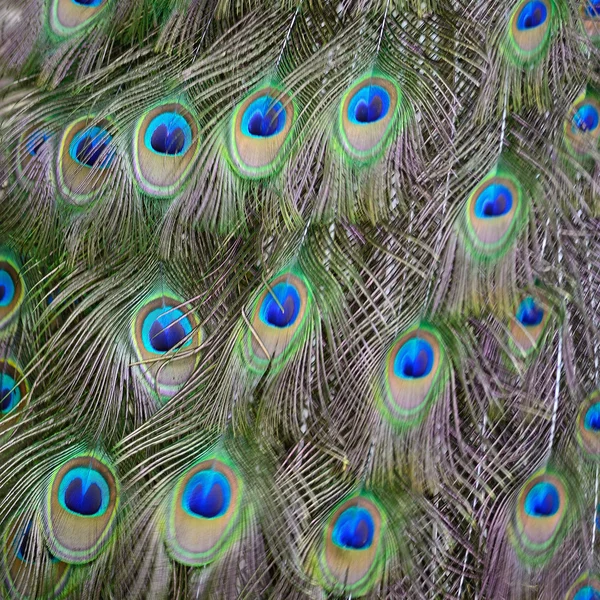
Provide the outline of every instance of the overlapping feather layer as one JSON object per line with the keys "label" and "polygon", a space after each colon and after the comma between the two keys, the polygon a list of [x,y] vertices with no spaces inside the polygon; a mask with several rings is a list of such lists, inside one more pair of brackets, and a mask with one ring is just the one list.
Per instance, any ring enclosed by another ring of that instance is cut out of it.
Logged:
{"label": "overlapping feather layer", "polygon": [[600,5],[594,0],[342,0],[159,0],[0,0],[0,500],[0,594],[9,598],[364,598],[594,599],[600,594],[598,554],[600,423],[600,49]]}

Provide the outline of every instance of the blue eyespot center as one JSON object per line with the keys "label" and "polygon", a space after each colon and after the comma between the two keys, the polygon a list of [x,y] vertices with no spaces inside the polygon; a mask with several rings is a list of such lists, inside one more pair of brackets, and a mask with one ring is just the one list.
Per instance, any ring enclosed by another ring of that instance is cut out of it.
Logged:
{"label": "blue eyespot center", "polygon": [[100,168],[106,168],[110,165],[114,156],[114,152],[111,147],[112,136],[104,129],[96,126],[81,131],[76,134],[70,144],[69,153],[72,159],[79,164],[91,168],[95,167]]}
{"label": "blue eyespot center", "polygon": [[21,392],[14,379],[12,376],[6,373],[0,373],[0,414],[5,415],[14,409],[21,400]]}
{"label": "blue eyespot center", "polygon": [[532,297],[527,297],[519,305],[516,316],[518,321],[525,327],[534,327],[540,324],[544,317],[544,309],[537,305]]}
{"label": "blue eyespot center", "polygon": [[44,145],[50,138],[50,134],[46,132],[42,131],[35,131],[28,136],[25,145],[27,150],[31,156],[37,156],[40,151]]}
{"label": "blue eyespot center", "polygon": [[185,145],[185,135],[181,128],[177,127],[170,131],[165,124],[160,124],[152,135],[151,140],[152,147],[156,152],[164,154],[173,155],[179,154]]}
{"label": "blue eyespot center", "polygon": [[535,517],[550,517],[557,513],[560,507],[560,499],[559,494],[556,488],[553,484],[546,482],[542,482],[534,485],[528,493],[525,499],[525,510],[528,515]]}
{"label": "blue eyespot center", "polygon": [[96,514],[99,510],[102,503],[102,497],[100,487],[95,483],[91,483],[84,491],[82,478],[77,477],[72,480],[68,486],[65,495],[65,504],[71,511],[83,515],[88,516]]}
{"label": "blue eyespot center", "polygon": [[512,193],[506,186],[496,183],[492,183],[483,189],[478,196],[475,203],[475,213],[476,217],[485,219],[503,216],[511,211],[513,203]]}
{"label": "blue eyespot center", "polygon": [[151,352],[161,354],[168,352],[182,343],[184,339],[189,338],[180,347],[183,348],[192,344],[191,334],[192,328],[190,321],[183,311],[167,305],[163,307],[152,310],[144,319],[142,330],[142,339],[145,349]]}
{"label": "blue eyespot center", "polygon": [[[2,386],[2,388],[0,391],[1,398],[0,405],[0,413],[5,414],[10,411],[14,403],[13,400],[13,396],[10,388],[6,388]],[[4,384],[4,382],[1,383]]]}
{"label": "blue eyespot center", "polygon": [[31,538],[31,532],[32,524],[31,520],[25,527],[17,541],[16,548],[17,546],[16,555],[18,559],[24,562],[33,562],[34,557],[33,554],[33,546]]}
{"label": "blue eyespot center", "polygon": [[517,20],[517,28],[522,31],[525,30],[535,29],[544,23],[547,18],[547,8],[545,4],[538,0],[532,0],[534,1],[527,2],[520,11]]}
{"label": "blue eyespot center", "polygon": [[586,586],[577,591],[574,597],[574,600],[600,600],[600,592],[594,588],[590,586]]}
{"label": "blue eyespot center", "polygon": [[108,506],[110,495],[110,491],[107,482],[101,473],[90,467],[75,467],[65,474],[59,486],[59,498],[64,507],[73,514],[86,517],[99,516],[105,512]]}
{"label": "blue eyespot center", "polygon": [[0,269],[0,307],[4,307],[9,305],[13,301],[15,294],[15,284],[11,275],[8,271],[4,269]]}
{"label": "blue eyespot center", "polygon": [[434,354],[433,349],[429,342],[420,338],[412,338],[407,341],[399,348],[394,361],[394,374],[403,379],[418,379],[427,376],[432,370],[434,363]]}
{"label": "blue eyespot center", "polygon": [[589,430],[595,431],[596,432],[600,431],[600,401],[590,406],[587,410],[584,419],[584,427]]}
{"label": "blue eyespot center", "polygon": [[587,5],[585,11],[587,16],[593,19],[600,17],[600,0],[588,0]]}
{"label": "blue eyespot center", "polygon": [[371,123],[380,119],[383,111],[383,103],[380,96],[376,95],[367,103],[365,100],[361,99],[357,104],[355,112],[355,117],[357,121],[364,123]]}
{"label": "blue eyespot center", "polygon": [[96,7],[102,4],[104,0],[72,0],[73,4],[86,7]]}
{"label": "blue eyespot center", "polygon": [[199,517],[207,519],[212,519],[224,515],[227,511],[229,507],[231,499],[231,490],[229,482],[223,474],[216,470],[208,469],[196,473],[187,483],[184,491],[182,501],[184,510],[190,514]]}
{"label": "blue eyespot center", "polygon": [[597,128],[600,120],[600,116],[597,109],[592,104],[584,104],[578,108],[572,120],[573,126],[576,129],[583,132],[593,131]]}
{"label": "blue eyespot center", "polygon": [[152,347],[158,352],[167,352],[173,348],[185,338],[185,331],[181,323],[177,322],[170,323],[165,328],[161,323],[159,318],[152,323],[150,330],[150,338]]}
{"label": "blue eyespot center", "polygon": [[335,544],[343,548],[358,550],[362,550],[368,548],[371,544],[373,540],[375,529],[374,521],[372,516],[366,508],[362,507],[350,507],[343,511],[338,517],[334,525],[332,533],[332,539]]}
{"label": "blue eyespot center", "polygon": [[180,156],[186,153],[192,145],[193,137],[192,130],[186,118],[177,112],[168,111],[158,115],[152,119],[148,126],[144,135],[144,140],[146,147],[158,154],[173,156]]}
{"label": "blue eyespot center", "polygon": [[[31,537],[32,521],[29,521],[19,537],[17,538],[15,546],[16,548],[16,556],[20,561],[32,564],[35,563],[35,551],[33,542]],[[54,563],[59,562],[59,559],[52,555],[47,548],[44,548],[50,560]]]}
{"label": "blue eyespot center", "polygon": [[273,109],[269,109],[264,116],[258,109],[253,113],[249,119],[248,124],[248,132],[254,136],[263,137],[269,137],[275,134],[277,130],[277,121],[278,115]]}
{"label": "blue eyespot center", "polygon": [[242,133],[250,137],[257,137],[262,138],[271,137],[282,132],[285,126],[286,120],[286,112],[283,104],[269,95],[265,95],[256,99],[246,108],[242,117],[241,127]]}
{"label": "blue eyespot center", "polygon": [[293,285],[283,282],[281,282],[272,287],[263,300],[260,309],[260,319],[265,323],[273,327],[282,328],[291,327],[295,322],[301,309],[301,301],[299,293]]}
{"label": "blue eyespot center", "polygon": [[388,114],[390,107],[390,97],[388,92],[382,87],[378,85],[366,85],[354,94],[348,105],[348,118],[352,123],[362,125],[373,123],[382,119]]}

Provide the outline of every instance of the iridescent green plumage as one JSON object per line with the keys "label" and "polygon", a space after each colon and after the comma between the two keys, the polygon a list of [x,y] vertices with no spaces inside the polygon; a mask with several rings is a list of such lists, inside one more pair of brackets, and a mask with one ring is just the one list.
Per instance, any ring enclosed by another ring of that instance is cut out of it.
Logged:
{"label": "iridescent green plumage", "polygon": [[0,596],[98,600],[364,597],[370,599],[591,600],[597,578],[600,351],[599,52],[597,0],[75,0],[0,0]]}

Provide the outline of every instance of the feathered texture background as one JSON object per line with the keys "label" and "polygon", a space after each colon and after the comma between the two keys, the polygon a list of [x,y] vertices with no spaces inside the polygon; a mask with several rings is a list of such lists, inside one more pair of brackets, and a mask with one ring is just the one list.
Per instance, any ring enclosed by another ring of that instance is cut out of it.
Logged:
{"label": "feathered texture background", "polygon": [[162,599],[213,598],[600,599],[599,518],[600,414],[600,2],[594,0],[4,0],[0,1],[0,586],[6,598]]}

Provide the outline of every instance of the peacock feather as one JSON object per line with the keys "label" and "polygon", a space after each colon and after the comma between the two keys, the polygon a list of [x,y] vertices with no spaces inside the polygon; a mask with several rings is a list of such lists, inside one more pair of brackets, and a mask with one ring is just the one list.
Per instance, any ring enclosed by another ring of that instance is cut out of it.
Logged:
{"label": "peacock feather", "polygon": [[38,596],[47,597],[60,597],[67,588],[73,567],[69,564],[59,560],[50,553],[42,540],[41,535],[34,519],[27,520],[24,515],[16,514],[7,524],[3,534],[2,543],[2,562],[4,574],[4,582],[7,598],[29,598]]}
{"label": "peacock feather", "polygon": [[600,3],[590,0],[0,0],[0,597],[14,599],[254,599],[591,600],[600,598],[598,546],[600,523]]}
{"label": "peacock feather", "polygon": [[43,502],[42,511],[43,528],[50,550],[54,556],[70,564],[79,564],[91,561],[102,551],[113,530],[119,499],[119,486],[115,475],[108,461],[101,456],[98,458],[91,453],[80,453],[67,460],[52,473],[47,484],[46,497]]}

